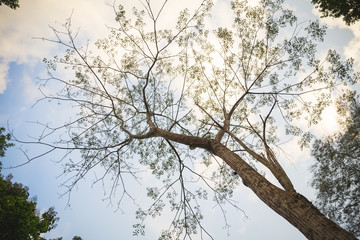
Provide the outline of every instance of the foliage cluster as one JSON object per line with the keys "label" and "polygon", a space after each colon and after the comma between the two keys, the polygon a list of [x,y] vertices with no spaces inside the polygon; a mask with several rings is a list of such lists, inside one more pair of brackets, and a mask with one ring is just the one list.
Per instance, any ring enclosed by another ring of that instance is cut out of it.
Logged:
{"label": "foliage cluster", "polygon": [[323,15],[321,16],[326,17],[333,17],[337,18],[342,17],[344,21],[347,25],[350,25],[354,23],[360,19],[360,2],[357,0],[346,0],[342,1],[334,0],[312,0],[312,3],[314,3],[316,8],[318,8]]}
{"label": "foliage cluster", "polygon": [[313,176],[312,185],[317,191],[318,207],[332,219],[346,227],[351,232],[356,236],[360,236],[360,103],[359,98],[355,98],[355,93],[351,92],[342,96],[337,102],[338,112],[340,116],[346,116],[345,121],[342,121],[343,132],[321,139],[317,139],[312,148],[312,154],[315,158],[316,162],[312,167]]}
{"label": "foliage cluster", "polygon": [[19,4],[19,0],[0,0],[0,7],[3,3],[4,4],[9,7],[13,9],[15,9],[19,7],[20,6]]}

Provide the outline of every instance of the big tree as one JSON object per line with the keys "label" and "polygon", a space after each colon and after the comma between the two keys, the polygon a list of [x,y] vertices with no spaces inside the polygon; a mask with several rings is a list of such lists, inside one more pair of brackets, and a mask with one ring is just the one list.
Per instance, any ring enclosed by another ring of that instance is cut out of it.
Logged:
{"label": "big tree", "polygon": [[[46,126],[37,143],[51,148],[47,151],[64,150],[65,171],[72,173],[68,183],[69,192],[91,169],[101,165],[106,171],[99,181],[109,175],[115,188],[121,188],[123,192],[120,201],[129,194],[129,176],[138,181],[143,169],[149,170],[161,182],[161,187],[146,186],[147,194],[154,202],[147,208],[140,208],[137,212],[139,223],[135,225],[135,234],[144,234],[144,221],[148,216],[157,217],[168,206],[174,215],[169,229],[162,232],[160,239],[190,238],[194,233],[206,239],[213,237],[203,224],[200,202],[211,194],[217,204],[233,203],[231,199],[234,190],[241,182],[250,189],[267,205],[298,229],[309,239],[355,239],[352,235],[327,218],[302,195],[298,193],[280,163],[282,159],[281,142],[292,136],[298,138],[300,147],[307,146],[312,136],[298,124],[306,120],[309,125],[319,123],[323,109],[331,103],[331,94],[339,85],[357,82],[357,76],[352,69],[352,60],[344,60],[331,49],[323,59],[318,59],[316,43],[323,40],[326,29],[316,21],[299,21],[292,11],[282,8],[283,1],[262,0],[255,7],[246,1],[233,1],[229,6],[232,10],[233,23],[228,26],[214,27],[210,20],[213,3],[209,0],[200,1],[195,9],[183,9],[177,18],[163,18],[169,10],[173,11],[170,0],[154,6],[147,0],[142,2],[142,8],[133,8],[132,15],[128,17],[126,6],[114,6],[116,24],[109,26],[109,35],[97,41],[95,45],[77,43],[78,32],[73,32],[70,20],[63,25],[64,29],[54,29],[55,38],[47,39],[66,48],[66,54],[46,60],[49,76],[43,83],[60,88],[56,94],[44,89],[44,98],[59,103],[70,104],[78,117],[58,127]],[[61,67],[73,72],[73,77],[65,77],[60,73],[54,73]],[[81,152],[81,159],[71,158],[71,154],[77,151]],[[59,141],[52,141],[57,131],[60,135]],[[269,176],[274,177],[278,182],[271,181]]]}

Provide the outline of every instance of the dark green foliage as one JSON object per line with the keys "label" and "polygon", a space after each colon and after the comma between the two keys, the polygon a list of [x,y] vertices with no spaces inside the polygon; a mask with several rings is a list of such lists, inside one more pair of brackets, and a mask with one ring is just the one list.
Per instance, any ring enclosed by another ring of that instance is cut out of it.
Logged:
{"label": "dark green foliage", "polygon": [[329,17],[328,16],[337,18],[342,17],[343,19],[346,23],[348,25],[355,23],[356,21],[360,19],[360,1],[358,0],[348,0],[344,1],[334,0],[312,0],[312,3],[315,4],[316,8],[318,8],[323,15],[321,16],[325,17]]}
{"label": "dark green foliage", "polygon": [[[11,174],[5,178],[1,173],[0,176],[0,240],[24,240],[31,239],[35,240],[44,239],[39,235],[42,233],[46,233],[55,227],[58,220],[53,207],[49,209],[41,215],[36,208],[36,202],[34,198],[29,198],[28,188],[20,183],[13,183]],[[5,150],[9,147],[14,145],[9,143],[10,135],[3,135],[4,128],[0,128],[0,156],[4,158]]]}
{"label": "dark green foliage", "polygon": [[49,208],[44,214],[40,214],[36,208],[36,201],[29,198],[28,188],[19,183],[11,183],[12,177],[13,176],[9,175],[5,179],[1,178],[0,181],[0,239],[5,240],[9,239],[14,240],[37,239],[42,239],[39,234],[47,232],[54,228],[57,220],[56,213],[53,208]]}
{"label": "dark green foliage", "polygon": [[341,224],[356,236],[360,237],[360,103],[358,99],[355,99],[354,94],[350,94],[341,98],[338,102],[338,112],[343,115],[348,107],[346,103],[350,103],[350,116],[342,124],[345,129],[344,133],[338,134],[322,139],[316,140],[312,149],[312,153],[316,160],[315,165],[311,168],[314,174],[314,178],[312,184],[318,192],[317,196],[318,204],[322,210],[328,217]]}
{"label": "dark green foliage", "polygon": [[19,7],[20,6],[19,4],[19,0],[0,0],[0,7],[3,3],[4,4],[13,9],[15,9]]}
{"label": "dark green foliage", "polygon": [[5,135],[2,133],[6,130],[4,128],[0,128],[0,157],[4,157],[5,155],[5,153],[6,149],[14,145],[15,144],[9,143],[7,142],[10,141],[11,137],[11,135],[9,133]]}

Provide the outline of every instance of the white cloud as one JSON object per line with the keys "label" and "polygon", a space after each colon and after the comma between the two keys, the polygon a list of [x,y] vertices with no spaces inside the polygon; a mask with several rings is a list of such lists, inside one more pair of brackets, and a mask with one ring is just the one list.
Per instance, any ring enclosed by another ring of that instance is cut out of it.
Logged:
{"label": "white cloud", "polygon": [[4,64],[3,62],[0,62],[0,94],[4,92],[6,89],[6,85],[8,80],[7,77],[8,72],[9,68],[8,64]]}
{"label": "white cloud", "polygon": [[33,102],[40,98],[41,96],[41,94],[38,89],[33,80],[30,76],[26,75],[25,75],[22,80],[23,85],[24,89],[24,94],[27,101],[28,102]]}
{"label": "white cloud", "polygon": [[360,65],[360,23],[357,24],[350,27],[349,28],[352,32],[354,35],[353,39],[350,41],[348,45],[344,47],[344,55],[348,58],[354,58],[356,66],[356,69],[359,69]]}
{"label": "white cloud", "polygon": [[54,36],[49,26],[59,27],[61,22],[63,24],[73,11],[72,21],[76,31],[77,26],[81,26],[80,37],[92,39],[105,36],[106,27],[106,23],[113,19],[112,9],[102,1],[88,1],[82,0],[74,2],[69,0],[61,1],[49,0],[47,1],[35,0],[30,2],[26,1],[22,2],[20,7],[16,11],[6,7],[0,7],[0,44],[0,57],[2,60],[0,64],[0,94],[5,91],[7,82],[6,77],[8,71],[10,62],[33,64],[40,61],[45,57],[53,57],[59,49],[57,45],[34,39],[34,37],[40,37],[53,38]]}
{"label": "white cloud", "polygon": [[[55,37],[50,27],[54,27],[59,30],[64,30],[61,25],[71,16],[72,22],[72,28],[74,32],[80,30],[77,40],[82,44],[87,40],[96,40],[107,36],[108,32],[107,26],[116,26],[114,11],[111,6],[114,2],[110,1],[80,0],[76,1],[66,0],[62,1],[50,0],[45,1],[39,0],[30,1],[25,1],[20,4],[20,8],[13,10],[7,7],[0,7],[0,49],[0,80],[0,94],[5,91],[7,82],[5,76],[9,70],[9,63],[14,62],[18,64],[36,64],[44,58],[49,58],[64,53],[64,49],[59,49],[59,44],[46,42],[35,38],[47,38],[54,39]],[[166,23],[161,27],[172,27],[176,24],[177,16],[174,12],[178,12],[187,6],[192,9],[200,5],[201,1],[188,0],[186,1],[168,3],[165,7],[159,20],[159,24]],[[127,13],[130,14],[133,6],[141,6],[140,1],[126,2],[128,1],[120,1],[115,3],[115,6],[119,3],[126,5]],[[160,2],[153,3],[155,12],[161,8]]]}
{"label": "white cloud", "polygon": [[[351,31],[351,32],[353,36],[343,48],[344,57],[349,58],[354,58],[355,62],[355,67],[358,68],[360,67],[360,23],[359,21],[354,24],[350,26],[346,25],[344,21],[340,18],[335,18],[327,17],[325,18],[320,18],[321,23],[326,25],[331,29],[347,30]],[[312,10],[313,14],[319,17],[321,16],[321,13],[314,7]],[[341,35],[337,36],[340,38],[344,38],[345,37]]]}
{"label": "white cloud", "polygon": [[234,16],[233,12],[230,7],[230,4],[226,1],[216,1],[212,10],[212,17],[209,22],[210,23],[206,23],[209,25],[211,24],[215,28],[222,26],[230,26],[233,24],[234,20]]}

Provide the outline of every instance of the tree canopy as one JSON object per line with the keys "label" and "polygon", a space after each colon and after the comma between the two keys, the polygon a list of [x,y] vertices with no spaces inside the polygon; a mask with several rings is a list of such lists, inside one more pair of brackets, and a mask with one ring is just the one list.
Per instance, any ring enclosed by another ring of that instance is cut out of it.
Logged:
{"label": "tree canopy", "polygon": [[360,103],[354,92],[348,94],[344,94],[338,101],[338,111],[341,116],[346,116],[346,120],[342,121],[343,132],[321,139],[316,140],[312,148],[312,153],[316,160],[316,162],[312,167],[313,176],[312,185],[317,191],[318,206],[324,212],[333,220],[343,225],[356,236],[360,237]]}
{"label": "tree canopy", "polygon": [[[219,27],[209,23],[213,2],[209,0],[202,0],[195,8],[180,10],[178,19],[162,17],[170,7],[170,0],[154,6],[148,1],[141,1],[141,6],[133,9],[130,17],[127,6],[113,6],[115,14],[115,24],[109,27],[109,36],[98,40],[93,46],[91,42],[82,46],[78,41],[79,32],[73,32],[70,19],[63,25],[63,29],[53,29],[55,38],[46,39],[66,48],[64,55],[44,60],[48,67],[49,78],[43,79],[43,83],[59,87],[58,92],[44,90],[44,99],[71,106],[78,116],[61,126],[44,125],[45,129],[38,141],[33,142],[50,148],[48,152],[64,149],[65,173],[70,175],[67,185],[69,192],[93,167],[102,166],[105,173],[93,181],[100,182],[109,177],[113,183],[110,193],[112,197],[117,187],[123,191],[118,204],[126,198],[132,199],[131,180],[140,181],[145,172],[151,172],[160,184],[145,182],[148,197],[154,201],[148,206],[141,206],[136,214],[139,223],[134,225],[134,235],[145,234],[145,220],[149,217],[159,217],[166,208],[174,215],[169,228],[160,232],[160,239],[191,238],[195,233],[203,238],[211,238],[211,231],[204,226],[200,202],[212,199],[225,216],[224,203],[238,208],[232,198],[235,189],[242,183],[253,191],[262,201],[296,227],[309,239],[356,239],[318,211],[305,197],[298,193],[281,165],[283,159],[281,143],[293,137],[298,139],[300,147],[309,146],[312,134],[298,126],[299,121],[306,121],[310,125],[320,122],[322,110],[331,103],[331,94],[339,85],[352,84],[358,81],[358,74],[353,71],[353,59],[343,60],[335,50],[329,50],[325,58],[317,59],[317,43],[323,40],[327,29],[316,21],[299,21],[292,11],[283,8],[283,1],[261,0],[257,6],[249,5],[247,1],[234,1],[228,6],[232,11],[233,23]],[[64,77],[59,69],[64,68],[73,72],[73,77]],[[82,158],[73,159],[70,154],[79,151]],[[53,138],[59,132],[59,141],[54,142]],[[271,174],[277,182],[268,179]]]}
{"label": "tree canopy", "polygon": [[[11,135],[9,133],[5,134],[2,133],[5,131],[5,128],[0,127],[0,157],[4,157],[5,156],[5,152],[7,149],[8,148],[14,146],[14,144],[13,143],[9,143],[10,139],[11,139]],[[1,167],[0,169],[1,171]]]}
{"label": "tree canopy", "polygon": [[348,25],[350,25],[354,23],[360,19],[360,2],[357,0],[348,0],[344,1],[330,0],[312,0],[312,3],[316,5],[315,6],[321,12],[323,17],[332,17],[337,18],[342,17],[343,21]]}
{"label": "tree canopy", "polygon": [[19,4],[19,0],[0,0],[0,7],[3,3],[4,4],[9,7],[13,9],[15,9],[19,7],[20,6]]}
{"label": "tree canopy", "polygon": [[[20,183],[13,183],[11,174],[5,178],[1,173],[1,167],[0,170],[0,239],[5,240],[28,240],[32,239],[35,240],[43,239],[40,235],[49,231],[55,227],[58,220],[53,207],[50,208],[45,212],[41,214],[36,207],[37,203],[35,198],[30,198],[29,195],[28,188]],[[5,157],[5,150],[14,144],[8,142],[11,138],[10,134],[3,135],[4,128],[0,128],[0,157]]]}

